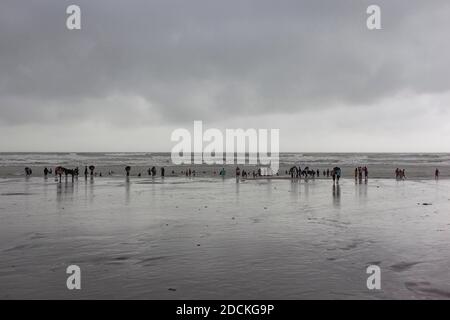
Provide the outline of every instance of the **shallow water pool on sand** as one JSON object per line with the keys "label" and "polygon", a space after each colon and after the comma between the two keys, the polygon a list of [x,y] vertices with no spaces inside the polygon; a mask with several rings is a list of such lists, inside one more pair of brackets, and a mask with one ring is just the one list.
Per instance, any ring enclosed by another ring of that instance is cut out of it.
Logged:
{"label": "shallow water pool on sand", "polygon": [[[0,179],[0,298],[70,298],[281,299],[336,298],[340,299],[427,298],[450,298],[450,180],[404,181],[373,179],[361,184],[345,179],[336,188],[327,180],[292,181],[288,180],[255,180],[236,183],[235,179],[193,178],[140,179],[102,178],[57,184],[52,179]],[[82,274],[82,289],[69,291],[66,287],[66,267],[72,264],[80,266]],[[373,264],[381,267],[381,290],[368,290],[366,268]]]}

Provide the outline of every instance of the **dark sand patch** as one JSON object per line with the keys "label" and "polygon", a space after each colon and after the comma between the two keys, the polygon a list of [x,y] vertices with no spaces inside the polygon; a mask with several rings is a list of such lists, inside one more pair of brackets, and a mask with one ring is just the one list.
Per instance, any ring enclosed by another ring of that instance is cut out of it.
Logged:
{"label": "dark sand patch", "polygon": [[416,262],[401,262],[390,266],[391,270],[392,270],[396,272],[402,272],[408,270],[414,266],[420,263],[423,263],[420,261]]}

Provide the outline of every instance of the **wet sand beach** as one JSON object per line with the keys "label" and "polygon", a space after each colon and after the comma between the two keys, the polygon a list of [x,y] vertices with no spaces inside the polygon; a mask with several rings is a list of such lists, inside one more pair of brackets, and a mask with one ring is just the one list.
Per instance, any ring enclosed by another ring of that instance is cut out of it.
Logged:
{"label": "wet sand beach", "polygon": [[[269,180],[264,179],[241,181],[206,177],[142,178],[109,177],[56,183],[53,179],[15,177],[0,179],[0,298],[9,299],[25,298],[29,299],[48,298],[78,299],[82,298],[219,299],[382,299],[387,298],[450,299],[450,254],[448,248],[450,237],[450,180],[417,180],[371,179],[366,183],[358,184],[352,179],[343,179],[337,187],[329,180]],[[82,289],[70,291],[66,288],[66,267],[72,264],[79,265],[82,273]],[[368,290],[366,268],[374,264],[381,267],[381,290]]]}

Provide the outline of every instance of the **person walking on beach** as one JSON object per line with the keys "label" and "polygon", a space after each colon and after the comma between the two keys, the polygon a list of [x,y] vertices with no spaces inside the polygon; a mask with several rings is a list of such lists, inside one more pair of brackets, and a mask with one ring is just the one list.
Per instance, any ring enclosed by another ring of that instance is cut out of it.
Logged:
{"label": "person walking on beach", "polygon": [[239,177],[240,175],[240,169],[238,166],[236,169],[236,177]]}
{"label": "person walking on beach", "polygon": [[368,169],[366,166],[363,168],[365,180],[369,179],[368,178]]}
{"label": "person walking on beach", "polygon": [[164,177],[165,175],[165,168],[163,167],[161,167],[161,177]]}
{"label": "person walking on beach", "polygon": [[439,170],[440,169],[436,168],[435,173],[435,179],[437,180],[439,177]]}
{"label": "person walking on beach", "polygon": [[65,170],[61,167],[59,166],[55,168],[55,173],[56,179],[54,180],[58,181],[58,176],[59,178],[59,183],[61,183],[62,179],[62,174],[64,171]]}
{"label": "person walking on beach", "polygon": [[126,166],[125,170],[126,172],[126,176],[129,177],[131,168],[130,166]]}
{"label": "person walking on beach", "polygon": [[224,168],[222,168],[219,174],[220,176],[224,178],[226,173],[226,172]]}
{"label": "person walking on beach", "polygon": [[327,179],[329,177],[330,171],[327,167],[326,173]]}
{"label": "person walking on beach", "polygon": [[355,173],[354,174],[355,180],[357,180],[358,174],[358,168],[355,168]]}
{"label": "person walking on beach", "polygon": [[84,173],[85,179],[87,179],[88,173],[88,168],[86,165],[85,168]]}
{"label": "person walking on beach", "polygon": [[151,174],[153,178],[156,174],[156,168],[154,165],[151,169]]}
{"label": "person walking on beach", "polygon": [[[297,166],[296,168],[295,166],[293,167],[290,169],[289,168],[289,172],[291,176],[291,178],[294,178],[294,174],[296,174],[297,178],[298,176]],[[295,173],[294,172],[295,170]]]}
{"label": "person walking on beach", "polygon": [[47,176],[49,172],[49,171],[46,166],[44,169],[44,175],[46,179],[47,177]]}
{"label": "person walking on beach", "polygon": [[339,181],[341,174],[341,169],[338,167],[334,167],[332,171],[333,181],[333,183],[339,183]]}

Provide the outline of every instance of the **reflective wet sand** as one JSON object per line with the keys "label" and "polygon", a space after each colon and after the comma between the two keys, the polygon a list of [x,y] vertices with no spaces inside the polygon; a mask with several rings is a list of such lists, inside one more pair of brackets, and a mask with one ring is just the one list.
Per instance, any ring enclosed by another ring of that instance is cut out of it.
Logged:
{"label": "reflective wet sand", "polygon": [[[58,184],[51,179],[35,178],[0,179],[0,298],[84,298],[265,299],[306,299],[313,298],[336,299],[380,299],[387,298],[450,299],[450,180],[399,181],[384,179],[373,179],[360,184],[351,179],[343,179],[337,188],[328,180],[256,180],[237,183],[234,179],[202,178],[130,178],[107,178]],[[66,267],[72,264],[80,266],[82,274],[82,289],[70,291],[66,288]],[[374,264],[381,267],[381,290],[368,290],[366,268]]]}

